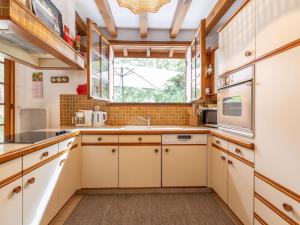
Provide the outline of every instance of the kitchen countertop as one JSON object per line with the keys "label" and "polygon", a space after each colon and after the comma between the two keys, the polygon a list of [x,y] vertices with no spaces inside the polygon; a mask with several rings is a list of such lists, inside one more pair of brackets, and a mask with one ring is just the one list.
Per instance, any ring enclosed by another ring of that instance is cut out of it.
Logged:
{"label": "kitchen countertop", "polygon": [[64,126],[57,128],[52,128],[41,131],[53,131],[66,130],[71,131],[70,133],[61,135],[53,138],[46,139],[42,141],[32,144],[0,144],[0,164],[7,161],[17,158],[22,156],[36,151],[74,136],[80,134],[113,134],[117,135],[126,134],[179,134],[183,133],[200,134],[208,134],[210,133],[214,135],[225,139],[226,140],[234,142],[243,146],[247,146],[250,148],[254,147],[253,143],[237,138],[229,136],[229,134],[223,134],[217,128],[203,127],[175,126],[113,126],[108,126],[100,128],[88,127],[81,127]]}

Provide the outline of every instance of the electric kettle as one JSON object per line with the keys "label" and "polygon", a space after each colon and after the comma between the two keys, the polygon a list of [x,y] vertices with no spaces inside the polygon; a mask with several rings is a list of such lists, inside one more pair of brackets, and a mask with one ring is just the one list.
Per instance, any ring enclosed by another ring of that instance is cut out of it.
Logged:
{"label": "electric kettle", "polygon": [[93,114],[93,127],[100,127],[104,126],[106,121],[107,121],[107,112],[98,111],[94,111]]}

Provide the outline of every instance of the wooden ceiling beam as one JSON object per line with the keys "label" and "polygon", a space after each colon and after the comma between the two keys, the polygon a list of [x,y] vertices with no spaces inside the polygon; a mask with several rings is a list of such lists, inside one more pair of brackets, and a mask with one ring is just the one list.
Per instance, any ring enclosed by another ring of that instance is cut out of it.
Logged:
{"label": "wooden ceiling beam", "polygon": [[75,22],[76,30],[79,35],[84,36],[86,35],[87,28],[86,24],[82,19],[78,13],[79,12],[75,11]]}
{"label": "wooden ceiling beam", "polygon": [[170,33],[170,37],[175,39],[181,27],[188,10],[191,4],[192,0],[178,0],[177,7],[175,13],[173,17]]}
{"label": "wooden ceiling beam", "polygon": [[117,35],[117,30],[115,22],[109,5],[108,0],[95,0],[95,2],[102,17],[106,27],[108,31],[112,37],[116,37]]}
{"label": "wooden ceiling beam", "polygon": [[148,25],[148,14],[146,13],[142,13],[144,14],[140,14],[139,17],[140,32],[140,36],[141,38],[145,38],[147,37]]}
{"label": "wooden ceiling beam", "polygon": [[[208,34],[214,27],[225,14],[233,4],[236,0],[218,0],[218,1],[215,5],[212,10],[207,17],[206,22],[206,33]],[[200,31],[200,26],[199,29]]]}

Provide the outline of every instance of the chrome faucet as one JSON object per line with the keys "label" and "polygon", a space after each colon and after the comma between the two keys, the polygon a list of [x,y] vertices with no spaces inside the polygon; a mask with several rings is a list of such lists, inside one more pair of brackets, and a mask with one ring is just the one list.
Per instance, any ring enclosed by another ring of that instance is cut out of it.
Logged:
{"label": "chrome faucet", "polygon": [[145,119],[145,117],[137,116],[136,118],[140,120],[146,121],[147,122],[147,126],[150,126],[151,124],[151,118],[150,117],[146,117]]}

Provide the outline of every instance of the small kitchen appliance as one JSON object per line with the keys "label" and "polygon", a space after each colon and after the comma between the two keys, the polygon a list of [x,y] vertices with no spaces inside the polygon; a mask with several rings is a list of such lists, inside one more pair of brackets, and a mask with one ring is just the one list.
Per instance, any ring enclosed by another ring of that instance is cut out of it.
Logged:
{"label": "small kitchen appliance", "polygon": [[216,128],[217,126],[217,108],[202,108],[200,111],[200,117],[201,125],[203,126],[212,127]]}
{"label": "small kitchen appliance", "polygon": [[77,112],[75,112],[75,117],[72,118],[72,124],[75,124],[77,126],[82,126],[80,127],[88,126],[86,127],[92,126],[93,111],[91,110],[80,110]]}
{"label": "small kitchen appliance", "polygon": [[104,126],[106,121],[107,121],[107,112],[98,111],[94,111],[93,114],[93,127],[100,127]]}

